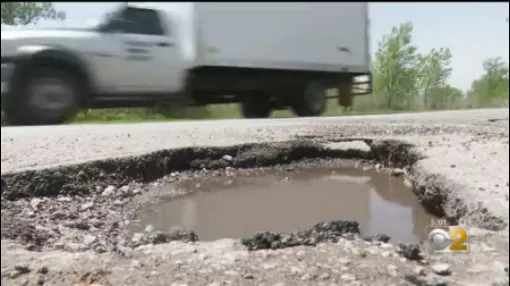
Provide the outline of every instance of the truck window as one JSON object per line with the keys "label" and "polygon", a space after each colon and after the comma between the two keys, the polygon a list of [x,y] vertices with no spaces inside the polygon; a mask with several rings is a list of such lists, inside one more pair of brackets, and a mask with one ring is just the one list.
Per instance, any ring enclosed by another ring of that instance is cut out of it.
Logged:
{"label": "truck window", "polygon": [[163,28],[161,24],[160,18],[158,14],[155,10],[147,9],[142,9],[138,8],[128,7],[123,12],[122,18],[135,24],[121,32],[128,33],[136,34],[153,35],[164,35],[165,33]]}

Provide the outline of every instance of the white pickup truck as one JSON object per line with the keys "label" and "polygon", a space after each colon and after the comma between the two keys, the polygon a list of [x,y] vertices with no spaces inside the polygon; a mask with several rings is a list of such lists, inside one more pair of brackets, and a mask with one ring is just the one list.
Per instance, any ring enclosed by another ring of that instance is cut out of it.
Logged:
{"label": "white pickup truck", "polygon": [[166,3],[141,2],[124,4],[110,13],[95,27],[84,29],[57,29],[33,30],[21,28],[1,30],[1,74],[2,106],[7,122],[14,125],[59,124],[74,116],[81,109],[90,108],[152,106],[159,103],[202,105],[222,103],[241,103],[242,113],[247,118],[267,118],[274,109],[291,108],[297,116],[320,116],[325,109],[327,100],[326,90],[332,88],[339,90],[337,103],[349,107],[353,94],[354,76],[368,76],[367,85],[371,86],[368,7],[367,2],[295,3],[212,3],[192,3],[192,20],[186,25],[182,18],[165,7]]}

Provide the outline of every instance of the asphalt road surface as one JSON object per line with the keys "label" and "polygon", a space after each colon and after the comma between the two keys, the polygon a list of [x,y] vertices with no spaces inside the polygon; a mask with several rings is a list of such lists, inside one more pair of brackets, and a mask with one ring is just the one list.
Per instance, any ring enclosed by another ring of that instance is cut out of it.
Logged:
{"label": "asphalt road surface", "polygon": [[[123,124],[70,125],[26,127],[1,127],[2,173],[18,170],[69,164],[91,160],[144,153],[160,149],[189,146],[213,146],[228,145],[251,142],[261,142],[287,140],[298,134],[308,135],[318,133],[323,134],[327,128],[334,128],[336,132],[346,129],[357,129],[360,136],[371,136],[364,133],[366,127],[376,126],[380,129],[377,133],[391,135],[391,127],[406,126],[435,126],[444,127],[448,125],[485,125],[492,122],[508,126],[508,109],[487,109],[483,110],[452,111],[340,117],[239,120],[224,120]],[[412,129],[408,135],[413,135]],[[398,134],[399,137],[408,134]]]}
{"label": "asphalt road surface", "polygon": [[[509,155],[509,109],[487,109],[464,111],[448,111],[406,114],[341,117],[250,120],[189,121],[185,122],[128,124],[21,127],[1,127],[1,144],[2,174],[30,169],[50,167],[99,159],[141,154],[162,149],[197,146],[222,146],[238,144],[289,140],[302,137],[326,140],[355,138],[396,139],[412,143],[423,157],[413,167],[413,183],[426,185],[424,192],[442,190],[448,199],[445,210],[462,211],[463,224],[480,226],[470,229],[472,251],[468,254],[430,256],[420,263],[402,259],[391,245],[374,245],[358,240],[320,245],[316,247],[301,247],[278,250],[247,252],[234,241],[224,240],[191,244],[172,243],[140,247],[122,257],[114,253],[71,253],[59,251],[39,252],[27,251],[15,243],[2,239],[2,285],[41,285],[40,280],[52,285],[171,285],[508,285]],[[4,222],[4,207],[2,207],[2,226]],[[21,204],[30,202],[12,202]]]}

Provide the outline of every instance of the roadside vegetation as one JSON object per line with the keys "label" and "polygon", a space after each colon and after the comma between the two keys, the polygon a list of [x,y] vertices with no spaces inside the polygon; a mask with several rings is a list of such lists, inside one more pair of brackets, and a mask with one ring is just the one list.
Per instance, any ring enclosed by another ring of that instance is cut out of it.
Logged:
{"label": "roadside vegetation", "polygon": [[[355,97],[352,108],[345,110],[334,101],[330,102],[325,116],[389,113],[411,111],[500,107],[508,107],[509,89],[509,66],[500,57],[488,58],[483,63],[484,74],[473,82],[469,90],[464,92],[448,83],[452,70],[451,63],[453,56],[448,47],[438,47],[429,51],[421,51],[412,43],[413,27],[411,21],[395,27],[380,40],[377,51],[373,59],[374,92],[368,95]],[[127,122],[196,119],[239,118],[238,106],[233,104],[179,109],[162,106],[147,108],[133,108],[90,110],[78,115],[75,123],[92,122]],[[50,2],[7,2],[1,4],[1,24],[12,25],[28,25],[45,18],[64,20],[66,14],[55,10]],[[294,115],[289,111],[274,111],[272,117],[290,117]]]}

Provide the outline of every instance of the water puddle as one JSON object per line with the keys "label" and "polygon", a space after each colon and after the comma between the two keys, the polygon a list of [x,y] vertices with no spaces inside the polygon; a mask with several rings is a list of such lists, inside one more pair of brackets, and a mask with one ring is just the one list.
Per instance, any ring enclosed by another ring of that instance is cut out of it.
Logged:
{"label": "water puddle", "polygon": [[433,216],[427,213],[418,202],[410,189],[404,184],[402,179],[394,177],[388,174],[356,169],[306,169],[284,174],[273,174],[249,177],[214,177],[182,183],[181,188],[194,192],[172,199],[163,199],[159,202],[148,205],[140,211],[136,223],[132,226],[134,231],[142,231],[146,225],[152,225],[159,229],[167,229],[171,227],[181,227],[194,230],[202,241],[212,240],[226,237],[235,238],[249,237],[260,231],[290,232],[303,229],[321,221],[337,220],[341,219],[358,221],[363,235],[373,235],[377,233],[385,233],[392,237],[393,241],[413,242],[426,239],[425,227]]}

